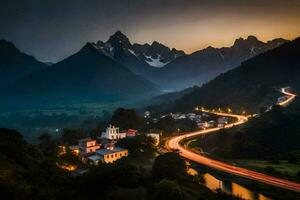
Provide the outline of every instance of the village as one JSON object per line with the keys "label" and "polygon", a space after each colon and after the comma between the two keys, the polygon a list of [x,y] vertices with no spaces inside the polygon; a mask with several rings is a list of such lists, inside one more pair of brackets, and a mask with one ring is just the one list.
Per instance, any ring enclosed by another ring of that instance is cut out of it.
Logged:
{"label": "village", "polygon": [[[145,135],[153,139],[154,146],[159,154],[167,152],[164,148],[164,142],[166,138],[161,132],[157,132],[143,133],[133,128],[122,130],[119,127],[109,124],[105,131],[93,138],[89,137],[79,139],[75,145],[60,145],[58,155],[59,157],[67,153],[67,149],[71,151],[72,155],[77,157],[80,162],[86,166],[97,166],[100,164],[110,164],[129,155],[128,149],[118,146],[118,141],[127,138],[127,139],[134,138],[138,135]],[[150,112],[146,111],[143,116],[147,123],[157,123],[161,120],[168,117],[176,121],[181,120],[189,120],[198,125],[196,129],[203,130],[216,127],[222,128],[233,119],[226,117],[216,117],[204,112],[178,113],[171,113],[157,117],[152,117]],[[57,163],[57,166],[65,170],[80,174],[85,173],[89,167],[82,169],[77,165],[66,162]],[[176,134],[179,134],[181,130],[178,129]]]}
{"label": "village", "polygon": [[[170,113],[165,115],[161,115],[158,120],[158,118],[154,118],[152,119],[153,123],[156,123],[161,119],[168,117],[170,117],[175,120],[181,120],[188,119],[196,123],[199,129],[204,129],[216,127],[222,128],[223,127],[230,122],[231,119],[227,117],[219,117],[213,116],[204,112],[200,113],[193,113],[195,112],[187,113],[182,113],[178,112],[176,113]],[[144,115],[145,118],[150,117],[150,112],[148,111],[146,111]]]}
{"label": "village", "polygon": [[[59,156],[64,155],[66,152],[67,148],[69,148],[74,156],[76,156],[85,164],[92,166],[96,166],[102,163],[112,163],[124,157],[127,157],[129,153],[127,149],[116,146],[116,142],[124,138],[131,138],[135,137],[139,134],[138,130],[132,129],[125,130],[120,132],[119,128],[112,125],[109,125],[104,132],[100,135],[93,139],[92,137],[84,138],[78,140],[78,144],[69,146],[63,145],[59,146]],[[70,171],[76,171],[82,173],[87,170],[82,170],[78,169],[78,166],[67,163],[57,164],[60,168]],[[147,133],[146,136],[152,138],[155,146],[159,144],[160,137],[160,133]]]}

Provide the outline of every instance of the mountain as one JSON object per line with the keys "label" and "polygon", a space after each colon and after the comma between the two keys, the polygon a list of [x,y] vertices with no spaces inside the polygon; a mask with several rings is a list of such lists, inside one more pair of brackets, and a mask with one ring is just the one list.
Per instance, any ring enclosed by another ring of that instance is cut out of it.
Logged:
{"label": "mountain", "polygon": [[166,65],[160,72],[160,75],[156,81],[160,84],[169,87],[166,89],[177,89],[189,87],[193,85],[197,85],[202,84],[210,80],[220,74],[239,65],[244,61],[252,57],[284,44],[288,40],[280,39],[276,39],[265,43],[260,41],[254,36],[250,36],[246,39],[241,38],[237,39],[231,47],[215,48],[211,47],[198,51],[186,56],[183,56]]}
{"label": "mountain", "polygon": [[300,47],[300,38],[298,38],[293,41],[285,43],[279,47],[256,56],[244,62],[238,67],[220,75],[211,81],[201,87],[197,87],[190,93],[183,96],[172,103],[168,102],[160,106],[161,110],[167,108],[173,111],[187,111],[199,106],[207,106],[215,108],[222,107],[233,107],[236,111],[246,109],[249,111],[257,112],[260,107],[274,104],[280,94],[276,89],[287,86],[291,86],[296,92],[300,92],[300,61],[299,57]]}
{"label": "mountain", "polygon": [[111,36],[110,37],[106,42],[99,41],[96,43],[91,43],[99,52],[109,57],[117,62],[122,65],[126,67],[131,71],[137,75],[141,75],[145,77],[155,69],[151,68],[150,68],[148,64],[142,60],[139,59],[133,54],[131,50],[132,46],[128,38],[124,34],[119,31],[116,32],[116,33]]}
{"label": "mountain", "polygon": [[74,100],[93,100],[98,99],[102,100],[117,99],[133,99],[138,97],[150,95],[157,92],[156,87],[152,83],[133,73],[125,67],[114,60],[112,58],[101,53],[96,46],[88,42],[79,52],[51,66],[35,72],[19,80],[11,91],[29,98],[34,97],[48,101],[53,99]]}
{"label": "mountain", "polygon": [[5,40],[0,40],[0,87],[5,87],[9,85],[14,83],[16,80],[29,74],[37,70],[44,69],[47,65],[41,62],[37,61],[34,57],[21,52],[22,51],[18,50],[14,44]]}
{"label": "mountain", "polygon": [[184,51],[180,50],[180,51],[173,48],[171,49],[162,44],[155,41],[150,45],[148,44],[142,44],[144,45],[138,44],[133,44],[131,51],[132,49],[132,51],[137,57],[146,62],[151,66],[156,67],[162,67],[169,63],[177,58],[178,58],[185,55]]}
{"label": "mountain", "polygon": [[172,61],[180,56],[185,55],[183,51],[178,51],[173,48],[172,50],[164,45],[154,41],[151,45],[147,44],[134,44],[132,45],[127,36],[120,31],[116,31],[106,42],[100,41],[93,43],[89,43],[92,45],[101,53],[109,57],[124,66],[137,75],[140,75],[149,80],[154,82],[156,81],[155,77],[156,77],[161,73],[156,67],[161,67]]}

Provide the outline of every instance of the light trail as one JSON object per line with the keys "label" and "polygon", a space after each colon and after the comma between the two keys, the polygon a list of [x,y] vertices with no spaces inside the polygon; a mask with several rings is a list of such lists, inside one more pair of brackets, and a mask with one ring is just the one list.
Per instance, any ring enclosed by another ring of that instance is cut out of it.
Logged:
{"label": "light trail", "polygon": [[[177,136],[168,141],[167,144],[171,149],[175,150],[179,150],[180,156],[193,161],[197,163],[205,165],[209,167],[229,173],[243,177],[260,182],[274,186],[298,192],[300,192],[300,183],[298,183],[268,175],[239,167],[200,155],[185,148],[185,147],[179,144],[184,139],[206,134],[218,131],[223,128],[212,128],[204,130],[188,133],[183,135]],[[225,129],[242,124],[248,121],[248,116],[239,115],[226,113],[214,112],[209,113],[215,114],[220,116],[233,117],[237,119],[237,121],[233,123],[225,125]],[[287,96],[287,99],[281,102],[277,104],[281,106],[286,106],[295,99],[296,95],[286,91],[286,88],[282,88],[281,92]],[[205,112],[209,112],[209,111],[201,109]]]}

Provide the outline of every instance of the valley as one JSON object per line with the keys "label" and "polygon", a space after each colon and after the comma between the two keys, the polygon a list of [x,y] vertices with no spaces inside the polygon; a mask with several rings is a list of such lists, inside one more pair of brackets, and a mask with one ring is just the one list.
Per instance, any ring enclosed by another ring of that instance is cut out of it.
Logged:
{"label": "valley", "polygon": [[3,0],[0,9],[0,132],[0,199],[35,200],[192,200],[300,200],[300,52],[299,3],[291,0],[281,1],[181,1],[177,0],[111,1],[27,1]]}

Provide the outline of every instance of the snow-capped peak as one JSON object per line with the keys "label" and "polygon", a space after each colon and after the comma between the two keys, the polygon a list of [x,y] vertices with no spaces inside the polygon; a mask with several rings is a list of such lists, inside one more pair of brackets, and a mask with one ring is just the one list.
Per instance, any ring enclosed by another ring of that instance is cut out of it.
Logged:
{"label": "snow-capped peak", "polygon": [[152,56],[148,56],[144,55],[147,59],[145,60],[150,66],[157,67],[162,67],[169,63],[170,62],[162,62],[161,58],[161,54],[160,56],[158,53],[156,58],[152,58]]}

